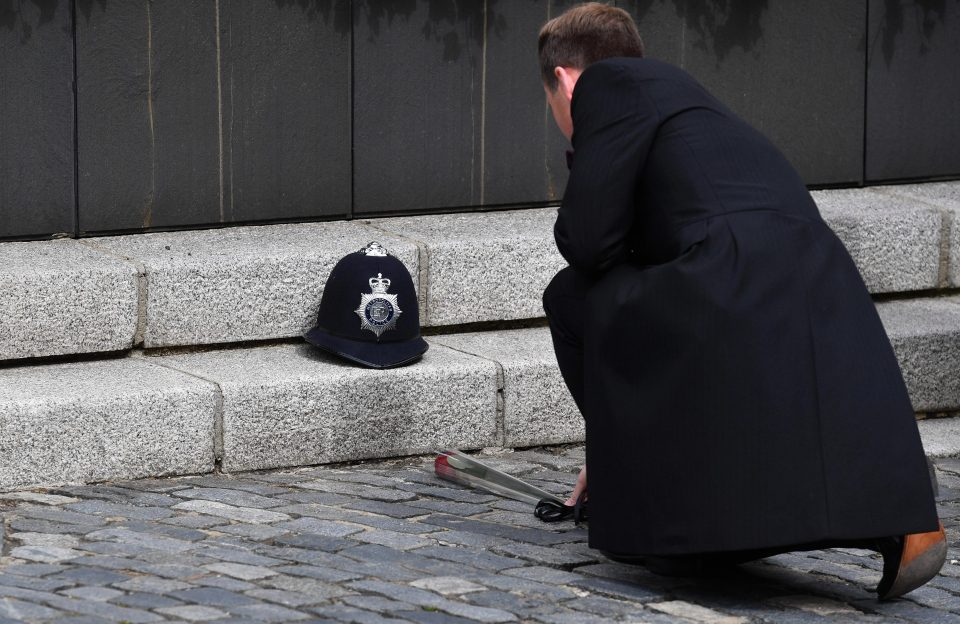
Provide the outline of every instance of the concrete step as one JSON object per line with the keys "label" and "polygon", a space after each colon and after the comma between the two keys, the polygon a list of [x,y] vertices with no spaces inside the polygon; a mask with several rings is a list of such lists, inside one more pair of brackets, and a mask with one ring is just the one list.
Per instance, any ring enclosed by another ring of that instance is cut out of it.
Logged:
{"label": "concrete step", "polygon": [[954,412],[960,411],[960,297],[954,296],[883,303],[878,304],[877,308],[897,357],[916,412],[921,413]]}
{"label": "concrete step", "polygon": [[28,486],[212,471],[214,467],[214,418],[220,396],[213,385],[140,357],[79,363],[57,364],[0,369],[0,490]]}
{"label": "concrete step", "polygon": [[[422,325],[433,327],[542,317],[541,295],[551,276],[564,265],[551,238],[556,209],[540,209],[295,225],[264,226],[33,243],[0,243],[0,360],[123,350],[284,339],[298,335],[313,322],[327,274],[341,256],[377,238],[401,259],[416,277]],[[872,293],[901,293],[960,287],[960,235],[954,225],[960,209],[960,182],[817,192],[813,193],[824,215],[851,252]]]}
{"label": "concrete step", "polygon": [[[424,453],[443,446],[470,449],[493,446],[518,447],[583,441],[584,427],[559,375],[546,327],[430,336],[431,348],[420,363],[399,369],[374,371],[351,366],[303,344],[293,343],[159,356],[135,352],[132,356],[88,362],[0,368],[0,491],[78,482],[212,471],[218,463],[228,472]],[[936,414],[960,412],[960,297],[882,303],[878,307],[899,358],[916,411]],[[927,452],[939,456],[960,454],[960,418],[924,419],[920,424]]]}
{"label": "concrete step", "polygon": [[218,461],[227,472],[423,453],[442,447],[526,446],[583,440],[583,431],[570,398],[563,390],[545,328],[536,328],[480,337],[465,335],[431,339],[431,348],[417,365],[383,371],[356,368],[302,343],[164,356],[141,356],[91,362],[29,366],[0,369],[0,490],[66,483],[211,471]]}
{"label": "concrete step", "polygon": [[74,241],[58,240],[46,242],[29,243],[7,242],[0,245],[0,360],[132,349],[138,325],[138,279],[136,267]]}

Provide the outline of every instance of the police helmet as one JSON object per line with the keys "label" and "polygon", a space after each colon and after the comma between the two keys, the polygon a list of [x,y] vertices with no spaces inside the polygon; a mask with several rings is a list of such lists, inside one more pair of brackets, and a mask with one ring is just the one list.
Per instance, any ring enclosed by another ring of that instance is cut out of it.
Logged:
{"label": "police helmet", "polygon": [[389,254],[380,243],[371,242],[364,248],[343,257],[334,267],[323,289],[316,326],[303,336],[308,342],[324,350],[365,366],[381,369],[407,364],[419,359],[429,346],[420,335],[418,301],[410,273],[399,259]]}

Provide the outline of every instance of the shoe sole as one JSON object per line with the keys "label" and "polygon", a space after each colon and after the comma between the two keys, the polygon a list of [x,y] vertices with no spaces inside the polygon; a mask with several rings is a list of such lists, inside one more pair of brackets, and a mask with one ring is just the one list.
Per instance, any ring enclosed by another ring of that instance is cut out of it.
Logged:
{"label": "shoe sole", "polygon": [[897,576],[886,594],[879,597],[880,600],[889,600],[903,595],[923,585],[933,578],[937,576],[945,562],[947,551],[947,543],[945,537],[933,544],[905,566],[901,566],[898,570]]}

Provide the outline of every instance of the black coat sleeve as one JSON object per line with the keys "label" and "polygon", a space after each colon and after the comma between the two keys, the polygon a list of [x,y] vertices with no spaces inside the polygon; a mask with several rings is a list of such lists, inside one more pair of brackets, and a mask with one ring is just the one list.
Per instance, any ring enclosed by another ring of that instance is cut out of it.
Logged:
{"label": "black coat sleeve", "polygon": [[572,139],[574,150],[572,167],[554,230],[558,250],[571,266],[586,273],[604,272],[624,260],[629,251],[628,240],[636,209],[635,190],[638,177],[659,125],[659,114],[639,82],[622,67],[599,63],[589,67],[579,78],[571,104],[574,133]]}

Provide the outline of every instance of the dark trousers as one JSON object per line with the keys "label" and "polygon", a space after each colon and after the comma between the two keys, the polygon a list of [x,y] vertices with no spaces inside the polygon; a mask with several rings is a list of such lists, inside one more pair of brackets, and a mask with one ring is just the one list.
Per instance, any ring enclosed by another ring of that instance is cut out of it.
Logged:
{"label": "dark trousers", "polygon": [[556,356],[562,376],[581,414],[586,418],[584,399],[584,352],[583,348],[585,325],[585,300],[592,281],[571,267],[567,267],[556,274],[545,290],[543,297],[543,304],[548,320]]}

